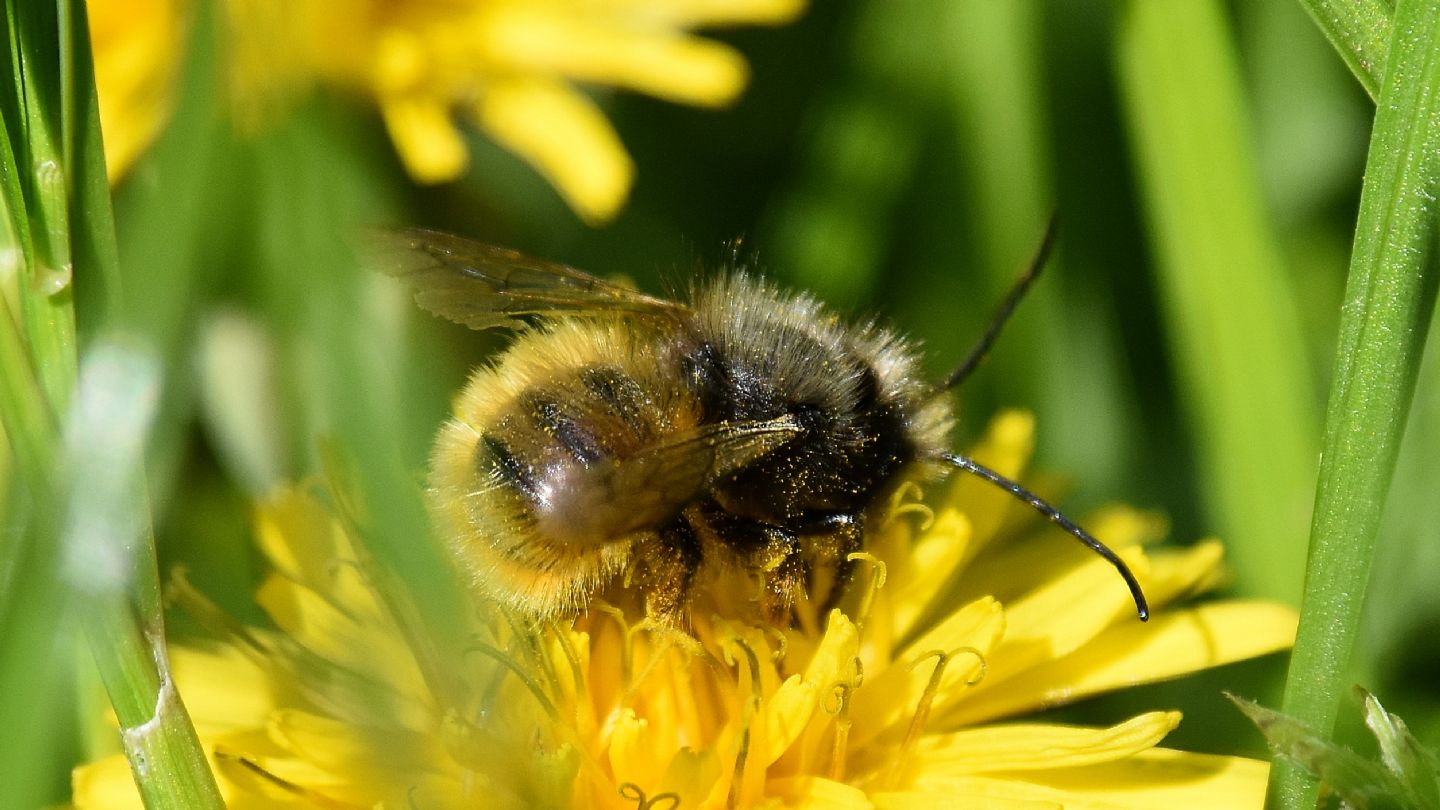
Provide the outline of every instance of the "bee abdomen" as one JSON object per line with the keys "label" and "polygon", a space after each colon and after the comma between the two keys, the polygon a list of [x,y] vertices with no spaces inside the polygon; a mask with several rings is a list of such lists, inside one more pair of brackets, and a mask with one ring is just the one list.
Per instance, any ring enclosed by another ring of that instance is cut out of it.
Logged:
{"label": "bee abdomen", "polygon": [[586,466],[591,465],[608,454],[602,445],[595,430],[585,425],[581,418],[567,411],[560,399],[547,393],[532,390],[522,394],[517,405],[527,413],[534,426],[545,434],[577,462]]}
{"label": "bee abdomen", "polygon": [[516,492],[532,502],[539,496],[539,486],[534,469],[528,464],[517,458],[505,441],[495,435],[486,433],[480,437],[475,458],[477,471],[482,476],[489,475],[492,479]]}
{"label": "bee abdomen", "polygon": [[584,545],[618,539],[610,536],[588,536],[601,528],[575,514],[575,506],[605,495],[596,490],[601,480],[586,472],[628,456],[656,439],[661,415],[637,380],[615,366],[587,366],[548,382],[519,391],[501,411],[502,415],[483,431],[475,449],[476,472],[489,483],[491,493],[509,493],[519,507],[522,518],[537,528],[548,526],[552,532],[571,526],[584,536],[555,536],[554,542]]}
{"label": "bee abdomen", "polygon": [[630,376],[615,366],[593,366],[581,370],[578,376],[588,393],[602,406],[619,419],[632,431],[638,435],[648,434],[653,427],[647,413],[647,399],[641,386]]}

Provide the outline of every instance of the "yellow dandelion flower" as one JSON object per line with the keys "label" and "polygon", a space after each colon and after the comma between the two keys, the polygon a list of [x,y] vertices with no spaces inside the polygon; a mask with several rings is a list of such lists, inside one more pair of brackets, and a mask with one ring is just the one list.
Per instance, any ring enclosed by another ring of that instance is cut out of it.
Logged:
{"label": "yellow dandelion flower", "polygon": [[[233,807],[276,807],[299,801],[328,808],[584,807],[644,810],[741,807],[925,808],[939,806],[1038,808],[1260,807],[1267,773],[1265,762],[1158,748],[1180,719],[1176,711],[1152,711],[1102,729],[1013,720],[1028,712],[1285,648],[1292,640],[1296,616],[1284,606],[1256,601],[1217,601],[1184,608],[1176,602],[1217,585],[1221,557],[1217,543],[1147,553],[1140,545],[1159,535],[1159,520],[1115,507],[1090,522],[1141,578],[1157,612],[1149,625],[1135,621],[1129,598],[1106,562],[1015,529],[1003,500],[964,481],[935,513],[903,502],[863,555],[866,572],[827,616],[802,601],[795,626],[782,630],[696,614],[688,634],[601,606],[567,626],[477,625],[469,654],[439,686],[365,576],[344,529],[322,502],[300,491],[286,493],[260,510],[260,542],[276,571],[259,593],[278,630],[238,630],[233,645],[210,651],[178,650],[177,675]],[[111,759],[76,770],[75,801],[80,808],[139,806],[121,763]],[[1028,416],[1009,413],[996,421],[976,457],[1013,475],[1028,457],[1033,427]]]}
{"label": "yellow dandelion flower", "polygon": [[[612,218],[627,197],[635,172],[629,156],[601,110],[576,84],[633,90],[675,102],[714,107],[733,103],[749,79],[742,55],[724,44],[688,33],[701,26],[787,23],[802,13],[803,0],[320,0],[226,0],[220,5],[228,21],[225,44],[241,119],[254,123],[314,84],[340,87],[375,101],[404,164],[416,181],[432,183],[455,179],[467,168],[468,154],[456,119],[469,120],[548,179],[581,217],[593,222]],[[89,0],[103,126],[113,178],[126,169],[167,119],[182,16],[189,4],[180,0],[144,0],[144,8],[113,0]]]}
{"label": "yellow dandelion flower", "polygon": [[[238,30],[276,30],[257,19],[282,20],[296,59],[275,61],[283,45],[248,36],[242,38],[251,59],[236,75],[252,87],[279,71],[349,85],[375,100],[409,173],[422,183],[455,179],[466,168],[467,154],[455,121],[456,115],[472,120],[493,140],[527,161],[553,184],[582,218],[600,222],[613,216],[628,194],[635,170],[620,140],[598,107],[574,83],[618,87],[688,104],[719,106],[733,102],[747,81],[746,63],[733,48],[685,33],[693,27],[722,24],[788,22],[801,12],[804,0],[610,0],[598,3],[587,0],[471,0],[467,2],[353,0],[347,3],[264,0],[230,0]],[[350,21],[338,32],[336,20]]]}

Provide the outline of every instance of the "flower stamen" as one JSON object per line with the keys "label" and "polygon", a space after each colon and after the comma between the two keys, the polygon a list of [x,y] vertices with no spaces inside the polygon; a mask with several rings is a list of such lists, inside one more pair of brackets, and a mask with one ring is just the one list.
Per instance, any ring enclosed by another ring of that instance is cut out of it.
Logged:
{"label": "flower stamen", "polygon": [[827,774],[829,779],[838,782],[843,781],[848,750],[848,738],[852,723],[850,714],[851,708],[851,694],[863,684],[863,665],[860,658],[856,657],[853,660],[854,675],[848,681],[838,681],[833,684],[831,693],[836,702],[834,708],[822,704],[822,710],[835,717],[835,733],[831,753],[831,762]]}
{"label": "flower stamen", "polygon": [[829,779],[839,782],[844,780],[846,758],[848,754],[848,738],[852,723],[850,716],[850,694],[854,688],[848,683],[837,683],[835,687],[839,707],[836,713],[835,732],[831,753],[831,760],[827,774]]}
{"label": "flower stamen", "polygon": [[923,502],[923,489],[916,481],[907,481],[896,490],[891,499],[890,508],[886,510],[884,525],[887,526],[909,514],[918,514],[922,516],[917,531],[927,531],[934,523],[934,511]]}
{"label": "flower stamen", "polygon": [[643,789],[633,782],[626,782],[619,785],[619,795],[623,798],[636,802],[636,810],[661,810],[662,802],[669,801],[668,805],[662,805],[666,810],[674,810],[680,806],[681,800],[679,795],[674,792],[659,793],[653,797],[647,797]]}
{"label": "flower stamen", "polygon": [[836,682],[832,687],[832,695],[835,701],[835,706],[833,710],[828,706],[824,707],[825,712],[835,716],[835,734],[832,746],[830,766],[827,771],[827,777],[834,781],[842,781],[844,777],[844,765],[848,747],[848,736],[852,724],[850,716],[850,696],[854,687],[850,682]]}
{"label": "flower stamen", "polygon": [[471,653],[481,653],[493,659],[516,677],[531,693],[549,717],[557,722],[561,719],[558,711],[539,683],[533,678],[505,652],[483,641],[475,640],[465,651],[467,655]]}
{"label": "flower stamen", "polygon": [[751,729],[754,717],[762,704],[763,692],[759,660],[750,644],[743,637],[735,636],[722,649],[726,665],[736,666],[739,662],[731,652],[731,647],[738,648],[744,655],[749,671],[751,694],[744,702],[740,720],[740,734],[728,803],[731,808],[741,806],[741,801],[745,772],[751,741]]}
{"label": "flower stamen", "polygon": [[631,628],[621,609],[598,598],[591,602],[592,609],[598,610],[611,617],[618,626],[621,640],[620,648],[622,685],[622,691],[628,691],[632,685],[633,671],[633,654],[631,634]]}
{"label": "flower stamen", "polygon": [[966,684],[972,686],[983,680],[986,669],[985,657],[981,651],[973,647],[965,646],[949,651],[933,650],[925,654],[910,665],[911,670],[930,658],[937,660],[911,720],[900,748],[892,764],[887,783],[894,787],[903,773],[906,761],[916,742],[921,735],[948,665],[953,658],[963,653],[972,654],[979,660],[980,668],[976,676],[967,680]]}
{"label": "flower stamen", "polygon": [[863,629],[868,618],[876,595],[885,583],[887,575],[887,567],[885,562],[869,552],[854,552],[846,556],[847,561],[861,561],[871,563],[871,574],[868,587],[861,599],[860,603],[851,619],[858,629]]}
{"label": "flower stamen", "polygon": [[771,653],[771,659],[772,663],[780,663],[785,657],[788,650],[788,637],[785,632],[771,625],[762,625],[761,631],[776,638],[775,650]]}
{"label": "flower stamen", "polygon": [[233,754],[217,749],[214,753],[217,760],[233,762],[261,779],[286,793],[299,797],[325,810],[355,810],[356,805],[335,800],[273,773],[248,756]]}
{"label": "flower stamen", "polygon": [[570,666],[570,672],[577,700],[582,700],[585,696],[587,682],[582,669],[579,656],[571,639],[567,624],[562,624],[552,619],[549,626]]}

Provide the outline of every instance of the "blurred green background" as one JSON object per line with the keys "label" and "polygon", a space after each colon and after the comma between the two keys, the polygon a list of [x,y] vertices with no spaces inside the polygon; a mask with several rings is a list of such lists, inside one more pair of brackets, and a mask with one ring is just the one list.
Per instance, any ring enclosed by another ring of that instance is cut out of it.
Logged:
{"label": "blurred green background", "polygon": [[[250,542],[250,500],[278,481],[316,473],[325,441],[348,442],[359,458],[400,459],[377,480],[419,486],[430,437],[466,372],[500,341],[431,319],[379,279],[361,275],[338,234],[364,223],[422,224],[505,245],[604,275],[624,275],[652,292],[724,258],[726,242],[741,236],[768,276],[814,293],[857,318],[875,316],[924,343],[928,369],[937,379],[967,351],[1056,211],[1062,223],[1058,254],[987,363],[959,392],[962,448],[1001,407],[1031,408],[1039,417],[1036,469],[1060,480],[1070,514],[1118,500],[1168,515],[1174,543],[1221,536],[1235,566],[1233,594],[1299,601],[1323,407],[1373,105],[1295,0],[1240,3],[1071,0],[825,0],[791,26],[709,32],[743,51],[752,66],[750,88],[731,110],[697,110],[623,92],[595,91],[639,169],[630,202],[610,225],[584,225],[545,181],[513,155],[472,133],[472,168],[460,182],[429,188],[410,184],[371,108],[343,95],[314,94],[259,134],[236,134],[225,122],[212,39],[200,24],[172,125],[115,191],[122,266],[168,352],[167,386],[148,457],[161,572],[184,565],[192,582],[239,617],[262,622],[250,599],[261,572]],[[1440,661],[1432,637],[1440,621],[1440,499],[1440,377],[1428,363],[1422,377],[1380,544],[1355,676],[1432,745],[1440,745]],[[1071,708],[1063,716],[1102,723],[1144,708],[1175,705],[1188,715],[1167,746],[1262,756],[1262,739],[1219,694],[1223,688],[1276,706],[1285,662],[1273,657]],[[69,764],[82,753],[85,721],[56,715],[55,753],[34,776],[36,795],[63,802]],[[416,504],[401,498],[389,523],[416,545]],[[408,571],[427,571],[424,550],[391,549]],[[81,339],[93,326],[78,291]],[[194,631],[178,612],[171,631]]]}

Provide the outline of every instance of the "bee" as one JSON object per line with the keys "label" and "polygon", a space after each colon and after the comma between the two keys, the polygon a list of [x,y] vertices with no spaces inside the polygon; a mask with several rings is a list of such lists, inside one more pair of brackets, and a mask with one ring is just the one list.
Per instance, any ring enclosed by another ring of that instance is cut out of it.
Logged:
{"label": "bee", "polygon": [[1035,260],[1011,291],[982,341],[941,385],[921,381],[916,350],[905,339],[873,323],[848,325],[810,296],[787,293],[738,269],[698,282],[676,299],[656,297],[514,251],[437,232],[415,229],[376,233],[374,250],[382,270],[409,283],[421,308],[474,329],[512,329],[516,337],[496,359],[474,371],[434,443],[428,489],[436,525],[480,593],[532,619],[573,617],[622,583],[638,594],[646,615],[670,624],[682,622],[698,581],[736,571],[758,581],[755,610],[770,623],[787,622],[797,597],[822,568],[833,574],[832,602],[848,580],[867,528],[897,486],[918,466],[948,465],[1002,486],[1106,558],[1123,576],[1143,621],[1149,612],[1136,578],[1112,551],[1021,485],[947,449],[954,415],[947,393],[982,360],[1006,319],[1043,265],[1053,238],[1053,224]]}

